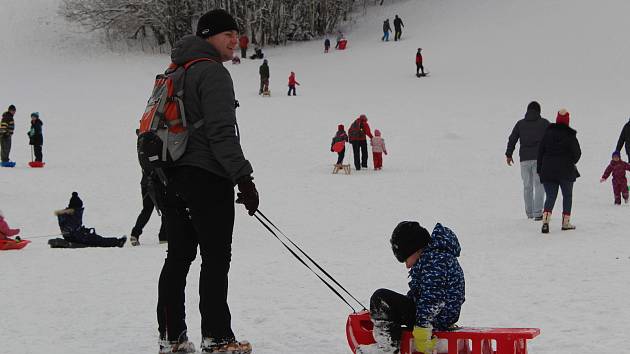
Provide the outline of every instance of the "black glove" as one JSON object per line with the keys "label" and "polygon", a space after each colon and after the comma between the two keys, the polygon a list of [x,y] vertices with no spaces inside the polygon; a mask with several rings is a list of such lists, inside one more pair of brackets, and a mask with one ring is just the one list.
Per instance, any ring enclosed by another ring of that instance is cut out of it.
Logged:
{"label": "black glove", "polygon": [[238,183],[238,190],[236,203],[244,205],[247,210],[249,215],[253,216],[258,209],[259,203],[259,196],[252,178],[250,175],[245,178],[241,179]]}

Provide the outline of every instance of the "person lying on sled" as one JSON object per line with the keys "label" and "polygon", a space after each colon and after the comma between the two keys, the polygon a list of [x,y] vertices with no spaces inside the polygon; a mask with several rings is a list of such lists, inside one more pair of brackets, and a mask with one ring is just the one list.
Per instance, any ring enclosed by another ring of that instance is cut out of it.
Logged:
{"label": "person lying on sled", "polygon": [[79,197],[77,192],[73,192],[67,208],[54,212],[58,219],[58,223],[63,237],[66,241],[78,243],[92,247],[123,247],[127,238],[124,236],[120,238],[110,237],[103,237],[97,234],[94,228],[87,228],[83,226],[82,218],[84,210],[82,201]]}
{"label": "person lying on sled", "polygon": [[386,289],[376,290],[370,300],[370,316],[374,324],[373,334],[377,344],[358,347],[356,353],[399,353],[402,325],[413,329],[413,333],[416,351],[423,353],[432,353],[438,340],[432,337],[432,330],[446,330],[453,326],[459,318],[461,307],[465,300],[465,284],[463,271],[457,259],[461,250],[457,237],[453,231],[437,223],[431,234],[416,221],[403,221],[397,225],[392,234],[390,242],[394,255],[399,262],[404,263],[409,270],[409,292],[405,295]]}

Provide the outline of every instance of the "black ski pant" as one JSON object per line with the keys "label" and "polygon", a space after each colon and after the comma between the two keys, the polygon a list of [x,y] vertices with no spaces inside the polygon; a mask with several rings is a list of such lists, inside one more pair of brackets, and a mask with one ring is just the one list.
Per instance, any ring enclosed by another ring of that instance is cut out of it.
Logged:
{"label": "black ski pant", "polygon": [[368,159],[368,155],[367,140],[356,140],[351,142],[353,148],[354,162],[356,170],[360,170],[362,168],[367,168]]}
{"label": "black ski pant", "polygon": [[401,38],[402,33],[402,29],[395,29],[395,35],[394,40],[396,41]]}
{"label": "black ski pant", "polygon": [[247,48],[241,48],[241,58],[246,59],[247,57]]}
{"label": "black ski pant", "polygon": [[388,336],[391,342],[398,347],[400,342],[403,326],[413,328],[415,321],[416,306],[412,299],[402,294],[400,294],[388,289],[379,289],[374,292],[370,300],[370,316],[374,323],[375,337],[383,336]]}
{"label": "black ski pant", "polygon": [[338,151],[338,156],[337,163],[338,165],[342,164],[345,156],[345,149],[343,150],[339,152]]}
{"label": "black ski pant", "polygon": [[[155,207],[153,201],[150,196],[146,186],[141,186],[141,192],[143,200],[143,207],[140,213],[137,218],[135,225],[132,230],[131,236],[138,237],[142,234],[144,228],[148,222],[152,214]],[[161,219],[161,225],[158,237],[160,241],[167,241],[165,221],[165,217],[163,213]]]}
{"label": "black ski pant", "polygon": [[187,329],[185,321],[185,295],[186,279],[191,262],[195,259],[199,245],[202,260],[199,284],[201,323],[202,336],[220,340],[233,340],[234,336],[231,327],[231,314],[227,303],[228,283],[228,273],[230,265],[232,236],[234,220],[234,190],[232,182],[196,167],[182,166],[168,171],[169,182],[165,204],[165,210],[168,240],[168,252],[159,278],[157,314],[160,336],[172,341],[180,339]]}
{"label": "black ski pant", "polygon": [[12,136],[10,135],[4,135],[0,136],[0,157],[2,162],[9,162],[10,160],[10,156],[9,158],[10,153],[12,140]]}
{"label": "black ski pant", "polygon": [[42,145],[33,145],[34,154],[35,158],[35,161],[40,162],[44,161],[43,160]]}
{"label": "black ski pant", "polygon": [[103,237],[95,233],[95,228],[85,228],[83,227],[78,230],[74,232],[69,235],[63,235],[64,239],[70,242],[80,243],[85,245],[89,247],[118,247],[120,244],[120,239],[113,237]]}
{"label": "black ski pant", "polygon": [[417,63],[416,66],[417,70],[416,71],[417,76],[420,72],[420,70],[423,76],[425,74],[423,65],[421,64],[423,63]]}

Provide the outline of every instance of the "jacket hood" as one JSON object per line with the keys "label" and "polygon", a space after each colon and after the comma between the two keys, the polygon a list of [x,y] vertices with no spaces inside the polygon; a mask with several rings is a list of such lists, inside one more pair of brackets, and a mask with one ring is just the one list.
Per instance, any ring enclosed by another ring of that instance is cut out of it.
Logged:
{"label": "jacket hood", "polygon": [[431,240],[425,251],[425,252],[438,251],[442,251],[447,252],[451,254],[456,257],[460,257],[461,248],[457,238],[455,234],[448,228],[443,226],[438,222],[435,226],[431,235]]}
{"label": "jacket hood", "polygon": [[171,59],[174,64],[178,65],[182,65],[190,61],[201,58],[212,58],[217,61],[221,62],[218,58],[220,57],[217,51],[213,46],[203,39],[194,35],[188,35],[183,37],[178,41],[175,44],[171,52]]}
{"label": "jacket hood", "polygon": [[525,115],[524,118],[524,120],[529,121],[534,121],[538,120],[542,118],[540,114],[541,113],[534,110],[528,110]]}

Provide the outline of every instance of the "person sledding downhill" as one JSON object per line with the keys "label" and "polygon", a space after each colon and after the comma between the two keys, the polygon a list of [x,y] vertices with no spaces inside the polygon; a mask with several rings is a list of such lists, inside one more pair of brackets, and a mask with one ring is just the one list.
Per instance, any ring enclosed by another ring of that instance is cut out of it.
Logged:
{"label": "person sledding downhill", "polygon": [[[16,236],[20,233],[20,229],[14,229],[10,228],[4,217],[4,213],[0,210],[0,240],[12,240],[19,241],[21,240],[19,236]],[[11,237],[14,237],[15,235],[15,239],[11,239]]]}
{"label": "person sledding downhill", "polygon": [[368,153],[366,136],[371,139],[373,138],[366,115],[363,114],[353,122],[348,130],[349,140],[353,147],[354,163],[356,171],[368,167]]}
{"label": "person sledding downhill", "polygon": [[459,318],[462,305],[465,300],[465,283],[463,271],[457,259],[461,250],[457,237],[453,231],[437,223],[431,234],[416,221],[403,221],[396,226],[390,240],[391,246],[396,259],[409,269],[409,292],[405,295],[386,289],[380,289],[374,292],[370,300],[370,316],[374,324],[373,334],[376,344],[360,345],[356,348],[356,354],[399,354],[402,326],[413,328],[415,350],[422,353],[432,353],[439,341],[432,337],[432,330],[446,330],[453,327]]}
{"label": "person sledding downhill", "polygon": [[615,151],[612,155],[612,160],[605,170],[600,180],[601,183],[605,182],[612,173],[612,182],[614,197],[614,204],[621,205],[621,198],[623,198],[626,205],[629,201],[628,182],[626,176],[626,171],[630,171],[630,164],[620,159],[620,151]]}

